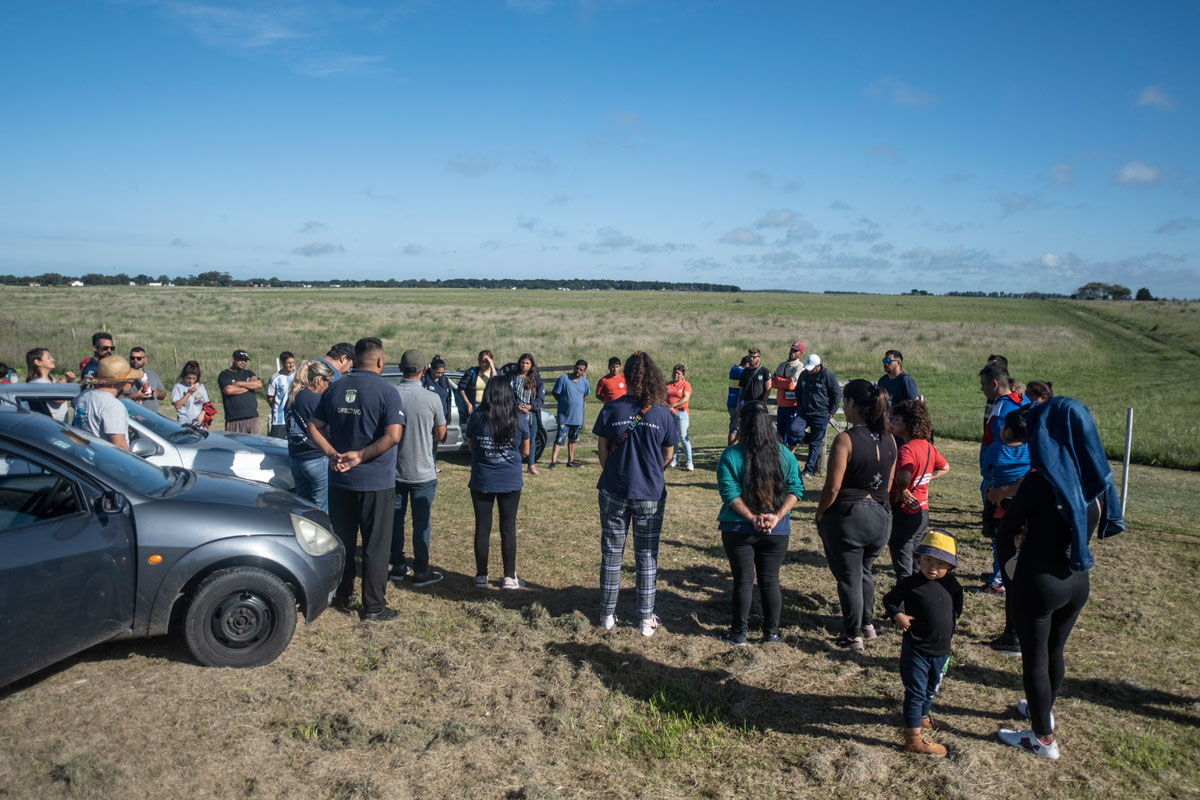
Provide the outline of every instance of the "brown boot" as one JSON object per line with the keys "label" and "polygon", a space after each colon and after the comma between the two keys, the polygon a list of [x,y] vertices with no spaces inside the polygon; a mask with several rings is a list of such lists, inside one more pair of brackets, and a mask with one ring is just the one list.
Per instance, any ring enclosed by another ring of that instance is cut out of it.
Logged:
{"label": "brown boot", "polygon": [[905,743],[904,750],[907,752],[942,757],[946,756],[947,752],[946,748],[939,744],[927,741],[923,738],[921,728],[914,728],[905,730]]}
{"label": "brown boot", "polygon": [[950,726],[946,723],[940,720],[933,720],[930,715],[925,715],[921,721],[921,728],[926,730],[941,731],[945,731],[950,730]]}

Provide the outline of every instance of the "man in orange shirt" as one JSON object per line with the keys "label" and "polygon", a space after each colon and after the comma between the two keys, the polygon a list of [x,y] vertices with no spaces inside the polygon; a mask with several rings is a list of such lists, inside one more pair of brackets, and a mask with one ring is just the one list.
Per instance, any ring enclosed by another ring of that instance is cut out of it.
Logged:
{"label": "man in orange shirt", "polygon": [[621,359],[617,357],[611,357],[608,363],[609,373],[600,379],[596,392],[596,396],[604,405],[626,394],[625,378],[621,371],[622,365]]}
{"label": "man in orange shirt", "polygon": [[805,351],[805,345],[798,341],[791,345],[787,360],[779,364],[771,379],[771,387],[777,389],[777,428],[781,441],[790,449],[798,443],[798,439],[791,433],[791,424],[796,415],[798,406],[796,388],[800,373],[804,371],[803,355]]}

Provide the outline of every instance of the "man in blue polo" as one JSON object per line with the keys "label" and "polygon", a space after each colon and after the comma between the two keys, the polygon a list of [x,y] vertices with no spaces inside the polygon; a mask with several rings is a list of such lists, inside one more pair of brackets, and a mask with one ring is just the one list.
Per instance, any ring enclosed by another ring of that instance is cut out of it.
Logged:
{"label": "man in blue polo", "polygon": [[382,341],[376,337],[361,338],[354,346],[355,367],[324,392],[308,424],[309,436],[329,459],[329,515],[335,532],[346,548],[346,560],[342,579],[335,593],[334,606],[345,608],[350,602],[356,573],[354,554],[359,531],[361,531],[363,556],[362,581],[363,617],[370,621],[391,621],[399,614],[386,606],[385,599],[393,523],[396,471],[396,447],[403,435],[405,420],[402,402],[395,388],[380,377],[385,361]]}
{"label": "man in blue polo", "polygon": [[900,351],[892,349],[886,352],[882,360],[886,372],[877,382],[877,386],[889,392],[889,405],[893,407],[906,400],[919,398],[920,396],[916,383],[910,375],[903,371],[903,357]]}
{"label": "man in blue polo", "polygon": [[567,467],[579,467],[583,465],[575,460],[575,450],[580,429],[583,424],[585,399],[590,392],[590,385],[585,376],[589,364],[581,359],[576,362],[572,373],[560,375],[555,384],[552,393],[557,402],[556,417],[558,429],[548,469],[556,469],[560,449],[564,442],[568,445]]}
{"label": "man in blue polo", "polygon": [[355,356],[355,346],[345,342],[334,344],[324,357],[316,359],[325,362],[333,371],[333,376],[331,382],[336,382],[353,368]]}

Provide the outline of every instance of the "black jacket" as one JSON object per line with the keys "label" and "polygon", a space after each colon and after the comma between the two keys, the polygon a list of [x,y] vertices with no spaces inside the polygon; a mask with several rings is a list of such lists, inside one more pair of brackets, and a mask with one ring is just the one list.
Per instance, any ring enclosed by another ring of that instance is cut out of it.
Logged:
{"label": "black jacket", "polygon": [[797,385],[798,405],[801,414],[820,413],[827,413],[832,416],[841,404],[841,389],[835,374],[826,366],[822,365],[820,372],[805,371],[800,374]]}

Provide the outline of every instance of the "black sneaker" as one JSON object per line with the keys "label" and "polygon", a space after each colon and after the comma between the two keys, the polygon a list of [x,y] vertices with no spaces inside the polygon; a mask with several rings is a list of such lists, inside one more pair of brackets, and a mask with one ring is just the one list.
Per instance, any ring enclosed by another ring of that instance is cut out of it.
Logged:
{"label": "black sneaker", "polygon": [[423,587],[437,583],[443,579],[443,574],[432,570],[429,570],[424,573],[418,574],[414,574],[412,580],[413,587]]}
{"label": "black sneaker", "polygon": [[781,639],[779,634],[768,633],[763,635],[759,642],[761,644],[779,643]]}
{"label": "black sneaker", "polygon": [[357,600],[357,595],[352,595],[344,597],[336,595],[330,603],[330,608],[343,613],[349,613],[351,605]]}
{"label": "black sneaker", "polygon": [[721,641],[726,644],[732,647],[743,647],[747,646],[747,638],[745,633],[737,633],[730,631],[721,636]]}
{"label": "black sneaker", "polygon": [[409,568],[405,565],[391,572],[388,579],[394,583],[402,583],[409,573]]}
{"label": "black sneaker", "polygon": [[568,461],[566,466],[572,468],[578,468],[583,466],[582,462],[578,461]]}
{"label": "black sneaker", "polygon": [[381,622],[394,621],[400,616],[398,611],[386,607],[377,612],[368,612],[363,615],[364,621]]}
{"label": "black sneaker", "polygon": [[1019,638],[1015,633],[1005,632],[991,642],[990,646],[999,653],[1015,657],[1021,657],[1021,648]]}
{"label": "black sneaker", "polygon": [[556,469],[558,465],[558,463],[553,461],[548,464],[547,469],[552,470]]}

